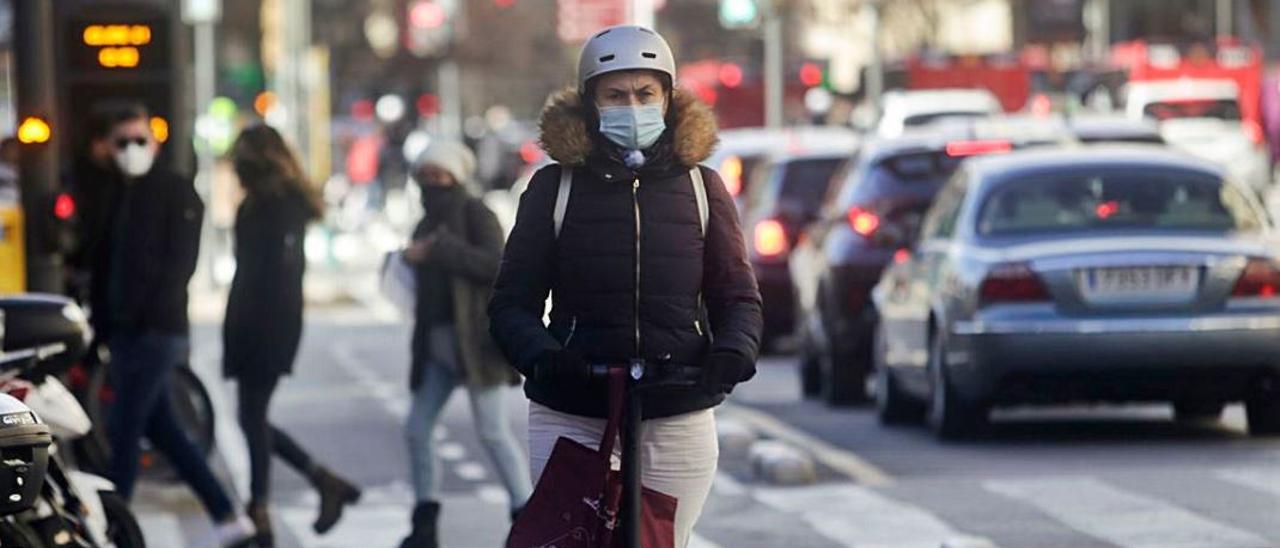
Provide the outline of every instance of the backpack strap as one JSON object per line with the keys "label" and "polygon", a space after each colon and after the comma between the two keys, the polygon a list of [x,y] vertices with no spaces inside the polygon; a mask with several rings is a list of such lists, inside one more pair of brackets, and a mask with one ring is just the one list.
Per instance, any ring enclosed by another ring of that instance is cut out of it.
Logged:
{"label": "backpack strap", "polygon": [[[573,183],[573,169],[567,166],[562,166],[560,179],[553,216],[555,236],[559,236],[567,211],[567,206]],[[690,172],[690,178],[700,218],[700,228],[705,237],[709,216],[709,208],[704,179],[699,168],[695,166]]]}
{"label": "backpack strap", "polygon": [[560,233],[566,215],[568,202],[573,182],[573,169],[569,166],[561,165],[561,175],[555,204],[553,221],[555,234],[557,238]]}
{"label": "backpack strap", "polygon": [[690,170],[690,177],[700,217],[701,229],[705,237],[709,218],[709,211],[708,200],[704,180],[700,168],[696,166]]}

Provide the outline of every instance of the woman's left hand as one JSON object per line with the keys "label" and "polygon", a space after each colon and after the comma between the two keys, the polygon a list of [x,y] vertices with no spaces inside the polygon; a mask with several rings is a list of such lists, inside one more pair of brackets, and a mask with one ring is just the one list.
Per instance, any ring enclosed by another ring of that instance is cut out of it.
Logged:
{"label": "woman's left hand", "polygon": [[754,368],[750,360],[734,352],[722,351],[716,351],[707,355],[702,364],[702,372],[699,384],[702,389],[711,395],[730,394],[736,384],[749,378]]}

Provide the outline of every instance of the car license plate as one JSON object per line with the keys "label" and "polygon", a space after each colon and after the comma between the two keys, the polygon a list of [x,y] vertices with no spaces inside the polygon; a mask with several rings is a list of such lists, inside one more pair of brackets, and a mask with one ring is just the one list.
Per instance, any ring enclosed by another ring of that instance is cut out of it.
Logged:
{"label": "car license plate", "polygon": [[1126,267],[1122,268],[1099,268],[1083,270],[1080,274],[1080,285],[1082,294],[1087,301],[1107,303],[1164,303],[1189,301],[1194,297],[1199,285],[1200,270],[1195,267]]}

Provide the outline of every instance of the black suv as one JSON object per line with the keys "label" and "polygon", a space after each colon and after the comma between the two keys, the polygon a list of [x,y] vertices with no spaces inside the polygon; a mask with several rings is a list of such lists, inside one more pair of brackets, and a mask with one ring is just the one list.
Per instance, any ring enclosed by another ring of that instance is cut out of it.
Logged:
{"label": "black suv", "polygon": [[833,147],[776,156],[758,165],[754,172],[744,206],[744,228],[749,246],[749,254],[764,302],[764,347],[776,351],[778,338],[791,334],[795,325],[795,301],[788,264],[789,256],[801,230],[816,219],[833,176],[842,165],[853,156],[854,147]]}

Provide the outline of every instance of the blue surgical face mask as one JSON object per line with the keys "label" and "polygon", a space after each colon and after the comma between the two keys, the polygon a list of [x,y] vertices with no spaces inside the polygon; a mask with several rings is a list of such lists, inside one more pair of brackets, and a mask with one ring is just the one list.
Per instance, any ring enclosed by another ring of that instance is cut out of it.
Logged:
{"label": "blue surgical face mask", "polygon": [[599,107],[600,133],[612,142],[626,149],[635,150],[646,150],[655,144],[666,128],[662,104],[656,105]]}

